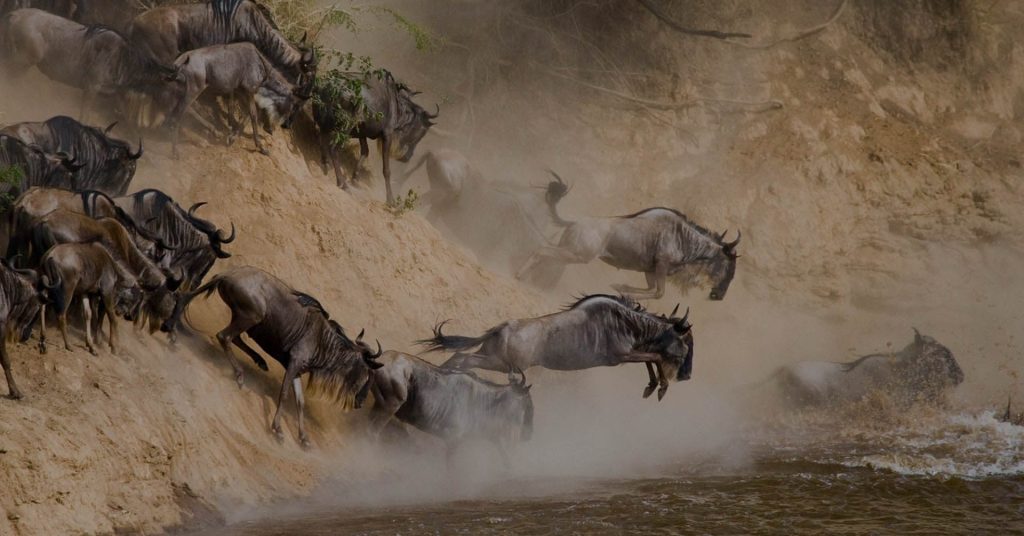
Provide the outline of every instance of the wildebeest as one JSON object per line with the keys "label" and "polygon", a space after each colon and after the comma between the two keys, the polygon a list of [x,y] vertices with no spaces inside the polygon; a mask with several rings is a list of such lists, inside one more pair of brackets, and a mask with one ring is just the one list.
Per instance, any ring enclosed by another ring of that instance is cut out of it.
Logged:
{"label": "wildebeest", "polygon": [[[570,187],[560,180],[551,180],[546,188],[524,186],[510,182],[490,181],[470,165],[464,156],[453,150],[435,150],[427,152],[406,175],[410,175],[425,164],[430,188],[420,199],[430,206],[426,218],[434,225],[448,232],[471,250],[484,262],[494,264],[496,268],[514,273],[535,250],[549,243],[548,237],[561,229],[553,224],[546,202],[556,202],[568,193]],[[550,270],[545,273],[534,270],[530,282],[540,287],[551,287],[556,283],[561,270]]]}
{"label": "wildebeest", "polygon": [[111,29],[100,26],[86,26],[59,16],[36,9],[19,9],[7,15],[0,24],[0,33],[3,39],[4,65],[15,76],[34,66],[49,78],[82,90],[81,115],[85,114],[89,103],[97,96],[115,96],[127,87],[142,83],[156,69],[135,52],[122,35]]}
{"label": "wildebeest", "polygon": [[125,193],[136,171],[137,162],[144,152],[141,140],[135,152],[127,142],[111,138],[108,135],[114,124],[103,130],[84,125],[69,117],[57,116],[43,122],[26,122],[10,125],[0,130],[0,134],[14,136],[29,144],[35,144],[45,152],[54,154],[63,153],[76,156],[76,163],[83,166],[76,171],[74,184],[77,190],[95,190],[117,196]]}
{"label": "wildebeest", "polygon": [[16,10],[21,9],[32,8],[42,10],[66,18],[73,18],[78,11],[78,3],[82,0],[0,0],[0,16],[5,15]]}
{"label": "wildebeest", "polygon": [[19,399],[23,397],[15,382],[6,344],[13,334],[19,334],[22,341],[27,340],[29,333],[41,307],[45,300],[49,283],[48,279],[39,278],[34,271],[14,269],[5,259],[0,259],[0,338],[0,364],[4,370],[10,398]]}
{"label": "wildebeest", "polygon": [[[657,388],[659,401],[664,395],[670,381],[687,381],[692,373],[693,341],[692,330],[686,314],[682,319],[674,317],[678,307],[668,317],[654,315],[629,298],[598,294],[584,297],[562,311],[541,317],[508,321],[491,328],[479,337],[449,336],[441,332],[444,322],[435,328],[434,337],[418,342],[429,347],[427,351],[452,350],[458,351],[442,366],[450,369],[463,370],[473,368],[507,372],[517,369],[525,370],[533,366],[566,371],[618,365],[625,363],[646,363],[650,381],[644,392],[645,399]],[[475,353],[462,353],[478,347]]]}
{"label": "wildebeest", "polygon": [[824,405],[853,402],[861,399],[873,391],[880,391],[902,401],[920,400],[934,402],[948,389],[962,383],[964,375],[950,350],[929,336],[923,336],[915,329],[914,340],[898,352],[867,355],[852,362],[803,361],[781,367],[768,380],[777,388],[787,402],[797,406]]}
{"label": "wildebeest", "polygon": [[[104,315],[109,319],[109,344],[112,355],[117,353],[117,315],[129,318],[138,309],[144,295],[135,276],[117,261],[105,247],[98,243],[68,243],[55,246],[45,253],[40,264],[40,271],[58,286],[52,293],[52,300],[66,349],[71,350],[67,329],[67,314],[71,304],[76,298],[80,299],[84,315],[87,347],[90,353],[96,354],[92,330],[93,326],[91,299],[100,301],[99,317],[94,325],[101,326]],[[40,312],[41,327],[40,348],[45,350],[45,305]]]}
{"label": "wildebeest", "polygon": [[[347,188],[347,182],[339,162],[338,147],[336,143],[338,133],[360,139],[360,157],[356,169],[361,167],[369,153],[368,139],[379,140],[388,205],[395,204],[390,177],[390,161],[392,157],[402,162],[408,162],[413,156],[416,146],[433,124],[439,113],[430,114],[411,99],[417,94],[395,80],[387,70],[367,75],[359,83],[360,95],[353,95],[349,87],[342,84],[318,84],[313,108],[314,120],[317,126],[321,152],[321,163],[326,168],[329,159],[333,166],[338,187]],[[342,109],[348,117],[342,117]],[[339,132],[348,128],[349,132]]]}
{"label": "wildebeest", "polygon": [[556,203],[550,203],[552,218],[556,224],[565,228],[557,246],[545,246],[537,250],[517,272],[517,278],[523,278],[539,266],[550,265],[583,264],[599,259],[616,268],[644,272],[649,288],[639,288],[626,285],[613,285],[614,289],[638,299],[659,298],[664,295],[666,278],[671,275],[683,276],[685,284],[692,287],[703,278],[709,280],[712,287],[709,296],[711,300],[723,300],[735,273],[738,255],[735,249],[739,242],[740,232],[732,242],[724,242],[725,233],[717,235],[691,221],[677,210],[659,207],[646,209],[630,215],[610,218],[588,218],[574,222],[565,221],[558,215]]}
{"label": "wildebeest", "polygon": [[[186,52],[176,60],[173,81],[181,86],[179,96],[169,119],[174,128],[173,149],[176,156],[181,120],[194,101],[203,93],[233,97],[240,108],[246,110],[251,121],[254,142],[260,153],[269,154],[260,142],[257,115],[262,111],[263,129],[272,134],[277,123],[287,129],[310,96],[284,78],[268,61],[251,42],[216,45]],[[238,121],[230,110],[233,131],[229,137],[229,145],[240,131],[244,121]]]}
{"label": "wildebeest", "polygon": [[232,367],[239,387],[243,385],[242,369],[230,352],[232,343],[244,351],[266,371],[266,362],[239,337],[246,332],[260,348],[286,368],[271,429],[280,440],[283,436],[280,426],[281,408],[290,389],[295,393],[300,443],[305,447],[310,444],[303,424],[304,402],[300,376],[309,373],[311,383],[339,399],[347,407],[359,407],[369,390],[369,371],[380,366],[375,360],[382,352],[374,352],[362,339],[362,331],[355,340],[349,338],[339,324],[331,319],[319,303],[309,295],[296,291],[279,279],[257,268],[245,266],[215,276],[207,283],[182,297],[175,308],[174,321],[178,320],[195,297],[202,294],[210,295],[215,289],[231,311],[231,323],[216,336]]}
{"label": "wildebeest", "polygon": [[480,439],[491,441],[505,458],[507,447],[520,440],[529,440],[532,434],[533,416],[533,404],[524,375],[518,380],[503,386],[482,379],[471,373],[442,369],[414,356],[389,350],[378,360],[382,367],[371,371],[371,390],[375,402],[371,413],[372,427],[378,434],[393,417],[422,431],[442,438],[448,446],[450,456],[459,443],[467,440]]}
{"label": "wildebeest", "polygon": [[311,88],[316,69],[316,53],[305,45],[305,37],[298,47],[287,40],[273,23],[266,8],[250,0],[213,0],[205,3],[175,5],[153,8],[141,14],[130,24],[129,37],[133,45],[158,64],[169,65],[185,52],[210,46],[240,42],[252,43],[293,83],[301,87],[308,93]]}
{"label": "wildebeest", "polygon": [[50,155],[37,146],[28,145],[17,138],[0,134],[0,171],[15,168],[20,177],[20,184],[0,183],[0,192],[16,197],[23,191],[34,186],[44,186],[71,189],[76,185],[75,173],[82,168],[71,155],[61,154]]}

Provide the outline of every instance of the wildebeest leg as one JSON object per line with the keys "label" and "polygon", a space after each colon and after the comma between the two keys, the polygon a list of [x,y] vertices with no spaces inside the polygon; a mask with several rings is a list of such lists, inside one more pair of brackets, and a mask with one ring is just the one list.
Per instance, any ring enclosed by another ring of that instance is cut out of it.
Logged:
{"label": "wildebeest leg", "polygon": [[[386,190],[386,199],[387,205],[392,206],[395,204],[394,196],[391,183],[390,174],[391,151],[392,143],[391,137],[387,135],[382,136],[381,149],[381,155],[383,163],[383,172]],[[365,141],[361,137],[361,143]]]}
{"label": "wildebeest leg", "polygon": [[45,320],[46,316],[46,305],[44,302],[40,308],[39,312],[40,330],[39,346],[38,347],[40,354],[47,354],[46,345],[46,324]]}
{"label": "wildebeest leg", "polygon": [[100,321],[98,324],[101,329],[102,325],[102,319],[105,313],[109,323],[109,344],[110,350],[113,355],[117,355],[117,328],[116,313],[114,305],[115,296],[111,294],[102,298],[102,309],[98,314]]}
{"label": "wildebeest leg", "polygon": [[[17,387],[12,373],[10,360],[8,354],[6,341],[0,341],[0,364],[3,368],[7,383],[9,392],[9,397],[13,399],[18,399],[22,398],[22,394]],[[6,323],[0,322],[0,333],[6,334],[7,327]]]}
{"label": "wildebeest leg", "polygon": [[239,119],[238,112],[243,111],[245,103],[239,95],[234,95],[230,100],[227,107],[227,120],[229,128],[229,133],[226,140],[226,146],[232,146],[236,139],[241,133],[244,128],[244,120]]}
{"label": "wildebeest leg", "polygon": [[301,377],[297,376],[293,380],[293,389],[295,396],[296,408],[298,424],[298,429],[300,444],[304,449],[309,449],[311,446],[304,427],[304,404],[305,404],[302,387]]}
{"label": "wildebeest leg", "polygon": [[255,100],[250,98],[249,101],[248,107],[253,133],[253,138],[257,151],[264,155],[269,155],[269,151],[264,148],[261,143],[259,134],[258,117],[258,109]]}
{"label": "wildebeest leg", "polygon": [[370,417],[370,431],[375,440],[380,440],[383,431],[394,415],[406,401],[408,396],[408,389],[404,383],[387,381],[386,382],[372,381],[371,386],[374,402]]}
{"label": "wildebeest leg", "polygon": [[243,372],[240,365],[232,354],[230,344],[242,333],[258,323],[259,319],[251,319],[243,317],[236,311],[232,309],[232,318],[230,324],[216,335],[217,338],[227,358],[233,369],[236,382],[240,388],[243,387]]}
{"label": "wildebeest leg", "polygon": [[269,371],[268,366],[265,360],[239,336],[232,340],[233,344],[244,351],[262,371]]}
{"label": "wildebeest leg", "polygon": [[471,353],[457,353],[453,354],[451,358],[441,365],[441,368],[445,369],[462,371],[474,368],[499,372],[509,372],[510,366],[500,359],[493,356]]}
{"label": "wildebeest leg", "polygon": [[85,323],[87,349],[92,355],[97,355],[94,345],[92,334],[92,310],[88,296],[83,295],[81,299]]}
{"label": "wildebeest leg", "polygon": [[665,284],[667,277],[667,271],[660,262],[656,267],[654,272],[647,272],[645,275],[648,285],[646,289],[624,285],[612,285],[613,289],[624,294],[627,294],[636,299],[660,299],[664,294]]}
{"label": "wildebeest leg", "polygon": [[655,373],[654,366],[649,362],[645,363],[649,377],[649,383],[644,390],[643,394],[643,398],[648,398],[654,391],[658,386],[658,379]]}
{"label": "wildebeest leg", "polygon": [[181,125],[184,119],[185,115],[189,110],[194,102],[199,96],[200,91],[190,85],[181,90],[181,96],[175,106],[170,115],[173,130],[172,137],[172,156],[178,159],[178,145],[180,134]]}
{"label": "wildebeest leg", "polygon": [[279,442],[283,442],[284,437],[280,425],[282,407],[287,397],[288,392],[293,386],[293,380],[297,378],[295,372],[290,366],[284,376],[278,398],[276,410],[272,422],[271,430],[275,435]]}
{"label": "wildebeest leg", "polygon": [[510,459],[507,448],[504,442],[500,440],[494,442],[502,462],[503,469],[507,471],[511,469]]}
{"label": "wildebeest leg", "polygon": [[360,150],[360,155],[353,173],[353,177],[356,177],[368,157],[369,153],[369,148],[367,140],[364,136],[359,138]]}
{"label": "wildebeest leg", "polygon": [[656,366],[658,374],[659,379],[658,400],[661,401],[665,394],[668,388],[668,381],[665,375],[662,367],[659,362]]}

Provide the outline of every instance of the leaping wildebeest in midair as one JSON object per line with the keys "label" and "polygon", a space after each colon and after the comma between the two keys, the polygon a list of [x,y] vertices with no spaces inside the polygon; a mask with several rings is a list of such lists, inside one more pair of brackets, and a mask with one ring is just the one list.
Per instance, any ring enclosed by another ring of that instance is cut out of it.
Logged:
{"label": "leaping wildebeest in midair", "polygon": [[7,382],[9,397],[13,399],[21,399],[22,395],[15,382],[11,364],[7,350],[7,341],[14,335],[18,335],[22,342],[28,339],[32,326],[35,322],[42,304],[48,299],[48,292],[52,288],[47,278],[38,276],[34,270],[15,269],[4,259],[0,258],[0,338],[0,365],[3,369]]}
{"label": "leaping wildebeest in midair", "polygon": [[[204,94],[233,97],[234,105],[247,112],[251,122],[254,143],[260,154],[269,154],[260,141],[258,119],[262,119],[262,128],[271,135],[278,123],[283,129],[288,129],[310,95],[287,80],[269,62],[252,43],[244,42],[225,45],[215,45],[186,52],[175,61],[176,74],[168,79],[180,86],[176,104],[170,114],[169,121],[173,129],[173,155],[178,156],[177,148],[181,121],[185,113],[200,96]],[[229,146],[241,131],[244,121],[238,121],[233,110],[229,110],[229,120],[232,130],[228,138]]]}
{"label": "leaping wildebeest in midair", "polygon": [[81,168],[76,171],[74,185],[76,190],[97,190],[113,196],[124,195],[135,173],[138,161],[144,153],[141,139],[137,150],[133,151],[127,142],[108,137],[115,124],[111,124],[105,130],[84,125],[69,117],[56,116],[43,122],[22,122],[4,127],[0,133],[16,137],[28,144],[34,144],[50,154],[65,153],[74,156]]}
{"label": "leaping wildebeest in midair", "polygon": [[507,464],[507,448],[517,442],[531,439],[533,423],[533,401],[521,370],[509,375],[509,384],[503,385],[484,380],[471,373],[440,368],[414,356],[389,350],[378,360],[382,367],[371,371],[371,391],[375,400],[371,415],[371,427],[378,435],[393,417],[422,431],[441,438],[446,443],[449,460],[460,443],[469,440],[486,440],[494,443]]}
{"label": "leaping wildebeest in midair", "polygon": [[680,318],[675,317],[678,307],[667,317],[652,314],[634,301],[624,296],[592,295],[581,299],[563,311],[540,317],[508,321],[491,328],[477,338],[444,335],[441,331],[444,323],[435,328],[434,337],[418,342],[428,347],[428,351],[453,350],[457,352],[441,367],[459,370],[476,368],[506,372],[538,366],[554,370],[570,371],[629,363],[642,363],[646,365],[650,381],[644,392],[645,399],[658,387],[658,400],[664,396],[669,382],[689,380],[692,371],[693,345],[692,325],[688,322],[688,314]]}
{"label": "leaping wildebeest in midair", "polygon": [[740,232],[732,242],[725,242],[725,233],[718,235],[691,221],[677,210],[659,207],[646,209],[627,216],[604,218],[588,218],[573,222],[564,220],[558,215],[556,203],[550,203],[552,215],[556,224],[565,228],[557,246],[544,246],[537,250],[517,272],[517,278],[522,279],[540,266],[549,265],[586,264],[597,258],[616,268],[645,273],[648,288],[641,288],[625,285],[613,285],[613,289],[638,299],[660,298],[664,295],[666,279],[671,275],[684,276],[686,284],[693,286],[703,278],[709,280],[711,287],[709,299],[723,300],[735,273],[738,255],[735,249],[740,240]]}
{"label": "leaping wildebeest in midair", "polygon": [[785,401],[795,406],[815,406],[855,402],[876,391],[892,396],[897,402],[936,402],[946,390],[963,382],[964,374],[950,350],[930,336],[922,335],[915,329],[914,340],[898,352],[867,355],[851,362],[803,361],[781,367],[765,381],[773,383]]}
{"label": "leaping wildebeest in midair", "polygon": [[375,352],[362,340],[363,332],[354,340],[349,338],[339,324],[331,319],[319,303],[311,296],[296,291],[276,277],[256,268],[245,266],[215,276],[207,283],[182,297],[176,306],[173,319],[176,323],[195,296],[216,291],[231,311],[231,323],[216,336],[232,367],[239,387],[243,385],[243,369],[231,354],[231,344],[238,346],[264,370],[268,370],[265,360],[239,337],[245,332],[255,343],[284,367],[285,371],[272,424],[272,430],[279,439],[284,438],[280,427],[281,407],[291,389],[295,393],[300,443],[305,447],[310,446],[303,422],[304,404],[301,377],[309,373],[311,384],[336,397],[347,407],[360,407],[370,389],[370,370],[381,366],[375,361],[381,354],[380,348]]}
{"label": "leaping wildebeest in midair", "polygon": [[391,181],[391,158],[407,163],[413,157],[417,144],[426,134],[439,114],[439,107],[433,115],[412,101],[417,93],[395,80],[390,72],[385,70],[366,75],[358,85],[360,95],[354,95],[346,84],[323,83],[317,85],[313,109],[321,150],[321,162],[325,169],[329,159],[333,167],[338,187],[347,189],[347,182],[339,160],[337,139],[350,137],[358,138],[360,145],[360,157],[355,170],[359,169],[369,154],[368,139],[379,140],[387,203],[393,206],[394,198]]}

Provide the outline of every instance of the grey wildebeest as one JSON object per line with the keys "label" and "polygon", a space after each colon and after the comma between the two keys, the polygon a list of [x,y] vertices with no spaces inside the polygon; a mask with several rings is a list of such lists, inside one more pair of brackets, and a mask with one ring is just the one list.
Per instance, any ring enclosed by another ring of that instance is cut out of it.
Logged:
{"label": "grey wildebeest", "polygon": [[13,335],[18,334],[22,342],[27,340],[40,308],[45,301],[49,283],[47,278],[39,278],[33,270],[15,269],[3,258],[0,263],[0,313],[0,360],[7,382],[9,396],[13,399],[20,399],[22,395],[15,382],[7,349],[7,342]]}
{"label": "grey wildebeest", "polygon": [[[551,219],[547,203],[556,203],[568,193],[570,187],[560,180],[551,180],[546,188],[525,186],[510,182],[486,180],[459,152],[441,149],[427,152],[408,173],[407,177],[425,164],[430,188],[420,199],[430,207],[426,217],[432,224],[446,231],[474,252],[483,262],[495,264],[495,268],[514,273],[535,250],[549,243],[548,237],[561,230]],[[542,288],[554,286],[562,270],[557,270],[532,270],[530,282]]]}
{"label": "grey wildebeest", "polygon": [[852,362],[803,361],[781,367],[767,380],[775,386],[787,402],[795,406],[824,405],[853,402],[861,399],[875,390],[893,396],[897,401],[910,402],[917,400],[935,402],[947,389],[963,383],[964,375],[950,350],[931,337],[922,335],[915,329],[914,340],[898,352],[867,355]]}
{"label": "grey wildebeest", "polygon": [[144,153],[141,140],[137,151],[133,151],[127,142],[108,137],[113,124],[102,130],[84,125],[69,117],[57,116],[43,122],[27,122],[10,125],[2,129],[0,133],[16,137],[28,144],[35,144],[45,152],[54,154],[63,153],[74,155],[77,163],[83,166],[75,172],[75,190],[96,190],[115,196],[124,194],[136,171],[137,162]]}
{"label": "grey wildebeest", "polygon": [[16,76],[34,66],[49,78],[82,90],[81,115],[85,114],[89,103],[97,96],[115,96],[127,87],[143,83],[149,73],[159,70],[145,62],[118,32],[102,26],[88,26],[36,9],[19,9],[7,15],[0,24],[0,35],[3,39],[4,64],[8,72]]}
{"label": "grey wildebeest", "polygon": [[412,100],[416,94],[394,79],[390,72],[384,70],[367,75],[358,82],[359,95],[355,95],[346,83],[323,83],[317,85],[313,109],[321,151],[321,163],[326,168],[328,160],[332,163],[338,187],[347,188],[347,181],[340,165],[337,141],[339,136],[359,138],[360,156],[356,169],[360,168],[369,154],[368,139],[379,140],[387,202],[394,205],[394,195],[392,190],[390,159],[394,158],[402,162],[410,161],[417,145],[433,124],[439,113],[430,114]]}
{"label": "grey wildebeest", "polygon": [[129,37],[133,45],[158,64],[169,65],[185,52],[215,45],[243,42],[253,43],[292,83],[304,89],[307,93],[311,90],[316,68],[316,53],[305,45],[305,37],[299,46],[294,45],[283,35],[272,21],[266,8],[250,0],[213,0],[208,2],[157,7],[140,14],[131,23]]}
{"label": "grey wildebeest", "polygon": [[450,459],[452,453],[462,441],[480,439],[490,441],[497,447],[505,459],[507,447],[521,440],[529,440],[532,434],[533,416],[533,403],[523,374],[519,380],[504,385],[496,384],[482,379],[471,373],[443,369],[414,356],[388,350],[378,360],[382,367],[371,371],[371,391],[375,401],[371,414],[371,427],[378,434],[393,417],[422,431],[439,437],[445,441]]}
{"label": "grey wildebeest", "polygon": [[375,353],[362,339],[362,331],[355,340],[349,338],[339,324],[331,319],[317,301],[308,295],[296,291],[279,279],[259,269],[245,266],[215,276],[207,283],[182,297],[175,308],[174,321],[178,321],[194,297],[216,291],[231,311],[231,323],[216,336],[232,367],[239,387],[243,385],[242,368],[231,354],[231,344],[238,346],[266,371],[266,362],[239,336],[245,332],[261,348],[284,367],[285,371],[272,424],[272,431],[279,439],[283,438],[280,423],[282,405],[291,389],[295,395],[300,443],[305,447],[310,446],[303,422],[304,404],[301,377],[308,373],[311,385],[333,395],[347,407],[359,407],[369,390],[369,370],[381,366],[374,360],[380,356],[380,349]]}
{"label": "grey wildebeest", "polygon": [[65,154],[50,155],[37,146],[29,145],[14,137],[0,134],[0,171],[15,168],[20,177],[20,184],[4,183],[0,185],[0,192],[16,197],[23,191],[34,186],[46,186],[71,189],[75,186],[75,173],[82,167],[72,157]]}
{"label": "grey wildebeest", "polygon": [[723,300],[734,275],[738,256],[735,249],[740,239],[740,232],[732,242],[724,242],[725,233],[717,235],[691,221],[677,210],[659,207],[651,208],[626,216],[607,218],[588,218],[574,222],[565,221],[558,216],[556,203],[550,203],[554,223],[565,228],[557,246],[544,246],[537,250],[517,272],[517,277],[521,279],[529,275],[531,270],[569,264],[583,264],[599,259],[616,268],[644,272],[649,287],[641,288],[624,285],[613,285],[614,289],[638,299],[661,298],[664,294],[667,276],[675,275],[690,287],[704,279],[709,280],[711,287],[710,300]]}
{"label": "grey wildebeest", "polygon": [[[665,395],[669,381],[689,380],[692,370],[693,348],[692,330],[686,314],[682,319],[674,317],[678,307],[668,317],[654,315],[632,300],[624,296],[593,295],[582,298],[563,311],[540,317],[508,321],[491,328],[479,337],[451,336],[442,334],[443,323],[435,328],[433,338],[420,341],[429,351],[452,350],[457,352],[441,366],[449,369],[464,370],[474,368],[507,372],[537,366],[561,371],[580,370],[603,366],[615,366],[625,363],[646,363],[650,381],[644,392],[645,399],[657,388],[659,401]],[[478,347],[477,352],[467,352]]]}
{"label": "grey wildebeest", "polygon": [[[177,101],[169,118],[174,130],[173,139],[173,151],[176,156],[181,120],[194,101],[203,93],[234,97],[236,104],[249,113],[255,146],[261,154],[269,154],[261,144],[257,122],[258,114],[262,111],[263,129],[271,134],[278,123],[285,129],[290,128],[292,122],[309,97],[277,71],[252,43],[243,42],[226,45],[216,45],[186,52],[176,60],[173,80],[181,86]],[[230,145],[241,130],[242,122],[237,121],[233,112],[229,112],[233,129],[228,139]]]}
{"label": "grey wildebeest", "polygon": [[[76,298],[81,301],[84,314],[87,347],[90,353],[96,354],[92,330],[93,326],[91,299],[101,301],[96,325],[101,326],[104,315],[109,321],[109,346],[112,354],[117,354],[117,316],[124,316],[130,320],[133,312],[138,310],[143,294],[134,275],[117,261],[105,247],[98,243],[70,243],[56,245],[44,254],[39,268],[57,287],[51,299],[53,303],[66,350],[71,350],[67,329],[67,314],[71,304]],[[40,312],[41,329],[40,351],[45,353],[45,305]]]}

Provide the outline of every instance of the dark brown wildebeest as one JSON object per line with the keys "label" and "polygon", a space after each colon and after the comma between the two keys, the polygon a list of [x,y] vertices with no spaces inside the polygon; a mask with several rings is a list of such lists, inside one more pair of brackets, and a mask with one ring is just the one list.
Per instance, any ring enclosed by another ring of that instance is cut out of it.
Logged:
{"label": "dark brown wildebeest", "polygon": [[16,137],[28,144],[35,144],[45,152],[54,154],[63,153],[74,155],[77,163],[83,166],[75,172],[75,186],[77,190],[96,190],[115,196],[124,194],[136,171],[137,161],[144,154],[141,139],[137,151],[132,151],[128,143],[108,136],[113,124],[102,130],[84,125],[69,117],[57,116],[43,122],[25,122],[7,126],[0,133]]}
{"label": "dark brown wildebeest", "polygon": [[133,45],[158,64],[169,65],[185,52],[210,46],[241,42],[252,43],[293,83],[309,92],[316,72],[316,53],[305,45],[305,37],[298,47],[288,41],[273,23],[266,8],[248,0],[213,0],[208,2],[157,7],[141,14],[130,24],[129,37]]}
{"label": "dark brown wildebeest", "polygon": [[545,246],[537,250],[517,272],[517,278],[521,279],[529,275],[530,271],[548,265],[584,264],[599,259],[616,268],[645,273],[648,285],[647,289],[623,285],[613,285],[613,289],[638,299],[660,298],[664,295],[666,278],[671,275],[685,278],[681,281],[688,286],[695,286],[703,279],[708,279],[712,287],[709,296],[711,300],[723,300],[734,275],[738,256],[735,249],[740,239],[740,232],[733,242],[724,242],[725,233],[717,235],[691,221],[677,210],[659,207],[651,208],[626,216],[607,218],[588,218],[575,222],[564,221],[558,214],[556,200],[549,204],[554,223],[565,228],[557,246]]}
{"label": "dark brown wildebeest", "polygon": [[0,259],[0,338],[0,361],[6,378],[10,399],[22,399],[22,394],[16,385],[13,375],[11,363],[7,351],[7,342],[16,333],[23,343],[27,339],[41,307],[45,301],[49,283],[47,278],[39,278],[33,270],[15,269],[4,259]]}
{"label": "dark brown wildebeest", "polygon": [[294,289],[275,277],[261,270],[246,266],[213,277],[208,283],[183,296],[176,306],[173,321],[177,322],[191,301],[200,294],[210,295],[215,289],[231,311],[231,322],[216,336],[233,369],[238,386],[243,387],[243,371],[230,351],[233,344],[243,350],[266,371],[266,364],[260,355],[239,337],[245,332],[268,354],[286,368],[271,429],[279,439],[283,439],[280,423],[282,405],[291,389],[295,393],[300,443],[306,448],[310,444],[303,424],[304,406],[301,377],[308,372],[311,384],[339,398],[345,407],[359,407],[368,392],[371,369],[381,366],[374,360],[380,356],[379,344],[376,354],[362,339],[362,331],[353,342],[336,322],[331,319],[315,299]]}
{"label": "dark brown wildebeest", "polygon": [[98,96],[113,97],[127,87],[140,84],[156,69],[138,55],[123,36],[111,29],[99,26],[88,26],[36,9],[19,9],[7,15],[0,24],[0,33],[3,37],[4,64],[8,71],[16,76],[34,66],[49,78],[82,90],[80,118],[84,118],[89,103]]}
{"label": "dark brown wildebeest", "polygon": [[75,184],[75,173],[82,167],[72,157],[65,154],[52,155],[42,151],[39,147],[26,144],[17,138],[0,134],[0,171],[15,168],[21,179],[20,184],[0,183],[0,192],[16,197],[25,190],[34,186],[44,186],[71,189]]}
{"label": "dark brown wildebeest", "polygon": [[[433,150],[426,153],[408,173],[407,177],[425,164],[430,189],[419,198],[430,207],[426,218],[434,225],[447,232],[477,255],[483,262],[492,264],[494,268],[513,273],[539,248],[549,244],[549,238],[562,229],[553,223],[547,203],[556,202],[569,193],[570,187],[559,179],[550,181],[546,187],[531,187],[510,182],[486,180],[460,153],[450,150]],[[546,271],[536,270],[530,272],[530,283],[542,288],[553,288],[561,274],[561,268]]]}
{"label": "dark brown wildebeest", "polygon": [[851,362],[803,361],[781,367],[767,380],[773,383],[787,402],[797,406],[823,405],[848,403],[860,400],[871,392],[876,390],[894,397],[896,401],[907,402],[920,401],[933,402],[939,399],[945,391],[963,382],[965,376],[950,350],[929,336],[923,336],[915,329],[914,340],[898,352],[868,355]]}
{"label": "dark brown wildebeest", "polygon": [[375,401],[371,414],[371,427],[378,435],[391,419],[395,418],[424,432],[440,437],[447,445],[449,458],[462,441],[480,439],[490,441],[496,446],[507,464],[507,448],[518,441],[531,439],[533,423],[533,403],[523,374],[515,381],[510,373],[510,383],[504,386],[484,380],[471,373],[443,369],[414,356],[389,350],[378,360],[382,367],[371,371],[371,391]]}
{"label": "dark brown wildebeest", "polygon": [[[176,156],[181,119],[196,99],[203,94],[233,97],[237,105],[247,113],[251,121],[254,142],[257,150],[263,154],[269,154],[260,142],[257,115],[262,111],[263,129],[271,134],[278,123],[287,130],[310,95],[286,80],[268,61],[252,43],[245,42],[226,45],[215,45],[183,53],[175,62],[176,75],[172,79],[181,86],[177,102],[168,119],[174,128],[173,141],[173,151]],[[241,130],[245,121],[236,121],[233,110],[229,115],[232,131],[228,139],[229,146]]]}
{"label": "dark brown wildebeest", "polygon": [[[691,378],[693,353],[693,337],[687,314],[682,318],[674,317],[678,307],[667,317],[654,315],[629,298],[604,295],[591,295],[581,299],[563,311],[536,318],[507,321],[488,330],[481,337],[448,336],[441,332],[443,323],[435,328],[434,337],[418,342],[429,347],[428,351],[453,350],[457,352],[441,367],[459,370],[475,368],[505,372],[537,366],[555,370],[571,371],[627,363],[646,363],[650,381],[644,392],[645,399],[658,387],[658,400],[663,398],[670,381],[683,381]],[[478,347],[477,352],[463,353]]]}
{"label": "dark brown wildebeest", "polygon": [[355,124],[351,131],[342,133],[360,139],[360,157],[356,169],[360,168],[369,154],[368,139],[379,140],[388,205],[395,204],[391,183],[390,160],[394,158],[402,162],[408,162],[413,156],[416,146],[433,124],[439,113],[430,114],[411,99],[417,94],[410,91],[405,85],[397,83],[389,71],[382,71],[363,78],[360,85],[360,96],[352,95],[348,88],[325,84],[317,86],[313,109],[314,119],[317,126],[321,152],[321,162],[326,170],[328,159],[333,166],[338,187],[347,188],[347,181],[340,165],[336,140],[340,129],[349,128],[352,122],[338,115],[339,109],[343,109],[350,118],[354,118]]}
{"label": "dark brown wildebeest", "polygon": [[[72,302],[77,298],[81,301],[84,314],[87,347],[90,353],[96,354],[92,331],[93,327],[91,299],[98,299],[101,304],[97,326],[101,326],[103,315],[109,319],[109,343],[111,354],[117,354],[117,316],[124,316],[130,320],[134,311],[138,310],[143,294],[134,275],[117,261],[105,247],[98,243],[71,243],[56,245],[44,254],[39,270],[58,286],[52,293],[52,300],[66,349],[71,350],[67,329],[67,313]],[[45,304],[40,311],[41,330],[40,350],[45,352]]]}

